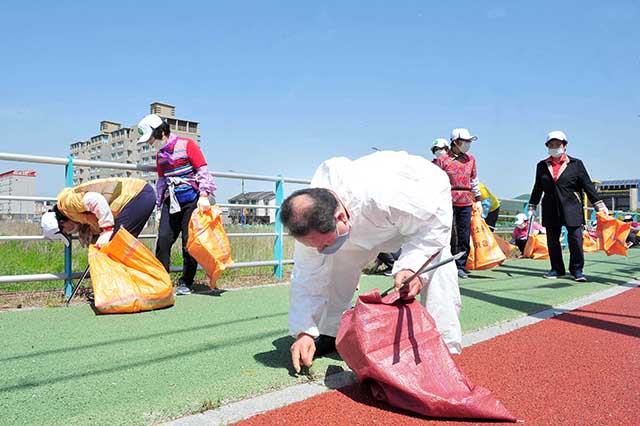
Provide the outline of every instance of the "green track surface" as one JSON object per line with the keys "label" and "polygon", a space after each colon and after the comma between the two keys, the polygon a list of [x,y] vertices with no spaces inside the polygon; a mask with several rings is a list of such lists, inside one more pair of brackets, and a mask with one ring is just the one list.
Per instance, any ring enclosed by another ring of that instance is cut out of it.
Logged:
{"label": "green track surface", "polygon": [[[308,376],[295,376],[289,368],[289,346],[293,340],[287,334],[288,286],[274,286],[223,292],[218,295],[204,294],[179,297],[174,308],[138,314],[97,316],[88,305],[0,313],[0,363],[2,370],[0,381],[0,425],[135,425],[152,424],[215,407],[220,404],[309,380]],[[568,279],[546,280],[539,277],[548,269],[548,261],[510,260],[504,265],[491,271],[473,273],[472,278],[460,281],[463,304],[461,319],[465,332],[535,312],[612,286],[624,284],[640,272],[640,250],[629,250],[629,257],[607,257],[602,253],[588,254],[585,271],[591,281],[578,284]],[[336,357],[316,360],[311,376],[347,367]],[[380,276],[364,276],[361,283],[361,292],[377,287],[384,289],[392,284],[391,278]]]}

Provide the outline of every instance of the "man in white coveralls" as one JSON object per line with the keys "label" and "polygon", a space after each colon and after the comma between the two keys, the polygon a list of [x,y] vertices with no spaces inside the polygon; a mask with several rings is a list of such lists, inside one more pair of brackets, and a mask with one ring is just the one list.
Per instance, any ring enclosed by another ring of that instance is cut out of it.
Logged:
{"label": "man in white coveralls", "polygon": [[[295,239],[294,262],[290,290],[289,329],[296,340],[291,347],[293,368],[299,373],[301,365],[310,366],[314,356],[322,356],[335,350],[335,339],[342,314],[349,308],[363,267],[381,252],[394,252],[402,247],[402,253],[393,268],[395,286],[400,289],[402,280],[412,275],[432,255],[439,253],[431,263],[451,257],[450,247],[452,218],[451,187],[446,173],[426,159],[403,152],[381,151],[353,161],[343,157],[327,160],[318,167],[309,188],[294,192],[282,203],[280,215],[284,225]],[[455,263],[451,262],[413,280],[402,292],[405,299],[421,295],[421,301],[433,318],[451,353],[461,353],[461,331],[458,315],[461,304]]]}

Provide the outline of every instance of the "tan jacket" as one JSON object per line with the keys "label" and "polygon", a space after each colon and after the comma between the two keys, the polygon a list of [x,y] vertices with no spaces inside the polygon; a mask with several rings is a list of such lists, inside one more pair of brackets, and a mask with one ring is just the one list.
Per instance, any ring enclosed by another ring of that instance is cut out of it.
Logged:
{"label": "tan jacket", "polygon": [[57,200],[58,209],[66,216],[73,221],[90,226],[92,233],[96,234],[100,233],[100,229],[96,216],[85,208],[83,201],[84,195],[89,192],[96,192],[102,194],[107,201],[115,219],[117,218],[120,212],[129,201],[139,194],[147,183],[143,180],[134,178],[107,178],[103,179],[92,180],[77,186],[63,189],[58,195]]}

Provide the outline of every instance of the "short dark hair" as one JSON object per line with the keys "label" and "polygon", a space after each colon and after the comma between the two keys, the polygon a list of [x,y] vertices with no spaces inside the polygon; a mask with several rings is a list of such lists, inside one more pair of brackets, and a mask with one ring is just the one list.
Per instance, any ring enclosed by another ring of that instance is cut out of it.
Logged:
{"label": "short dark hair", "polygon": [[170,134],[170,127],[168,123],[163,119],[163,121],[161,125],[154,129],[153,128],[152,137],[157,140],[162,140],[163,136],[167,136],[167,138]]}
{"label": "short dark hair", "polygon": [[[334,215],[338,207],[338,202],[336,198],[329,190],[322,188],[309,188],[296,191],[284,200],[280,208],[280,218],[284,226],[289,230],[289,234],[295,237],[303,237],[309,234],[310,231],[314,230],[320,233],[324,233],[331,232],[336,230],[336,223]],[[310,199],[311,203],[301,208],[294,208],[296,201],[300,197],[306,197]]]}
{"label": "short dark hair", "polygon": [[52,208],[48,211],[50,212],[54,212],[57,220],[60,231],[62,231],[62,224],[70,219],[60,211],[57,205],[58,204],[54,204]]}

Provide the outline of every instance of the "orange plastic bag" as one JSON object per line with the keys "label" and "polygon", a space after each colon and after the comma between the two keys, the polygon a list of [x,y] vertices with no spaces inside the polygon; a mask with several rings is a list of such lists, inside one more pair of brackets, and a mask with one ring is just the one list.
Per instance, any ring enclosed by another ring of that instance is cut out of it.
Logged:
{"label": "orange plastic bag", "polygon": [[482,218],[480,212],[474,209],[471,219],[471,231],[470,252],[466,264],[466,268],[472,270],[485,270],[493,268],[499,265],[506,260],[506,256],[498,244],[493,233]]}
{"label": "orange plastic bag", "polygon": [[600,250],[600,245],[598,239],[591,236],[587,231],[583,231],[583,250],[585,253],[589,253],[596,252]]}
{"label": "orange plastic bag", "polygon": [[516,249],[517,251],[517,246],[510,243],[501,237],[496,234],[494,234],[495,239],[498,245],[503,252],[507,258],[511,256]]}
{"label": "orange plastic bag", "polygon": [[210,287],[215,289],[217,280],[226,267],[233,263],[229,241],[222,224],[222,212],[216,205],[204,213],[198,209],[194,210],[189,223],[189,233],[187,247],[189,254],[202,266],[210,281]]}
{"label": "orange plastic bag", "polygon": [[627,256],[627,249],[626,240],[631,228],[631,223],[621,221],[611,216],[606,215],[601,212],[596,213],[597,219],[597,232],[601,239],[601,244],[603,249],[607,254],[609,256],[617,254],[623,256]]}
{"label": "orange plastic bag", "polygon": [[88,258],[93,289],[95,307],[97,311],[104,314],[111,313],[132,313],[157,309],[172,306],[175,301],[172,283],[169,275],[154,255],[139,241],[123,228],[120,228],[112,240],[99,250],[91,244]]}
{"label": "orange plastic bag", "polygon": [[525,246],[523,257],[530,258],[536,260],[545,259],[549,259],[549,254],[547,242],[547,235],[538,233],[530,235]]}
{"label": "orange plastic bag", "polygon": [[363,386],[370,386],[374,398],[396,407],[412,411],[425,416],[443,418],[517,420],[486,388],[473,384],[456,365],[432,318],[424,307],[414,299],[406,301],[399,298],[399,292],[394,292],[382,298],[378,290],[374,290],[359,296],[354,308],[345,312],[341,320],[336,340],[336,348],[343,359],[354,372]]}

